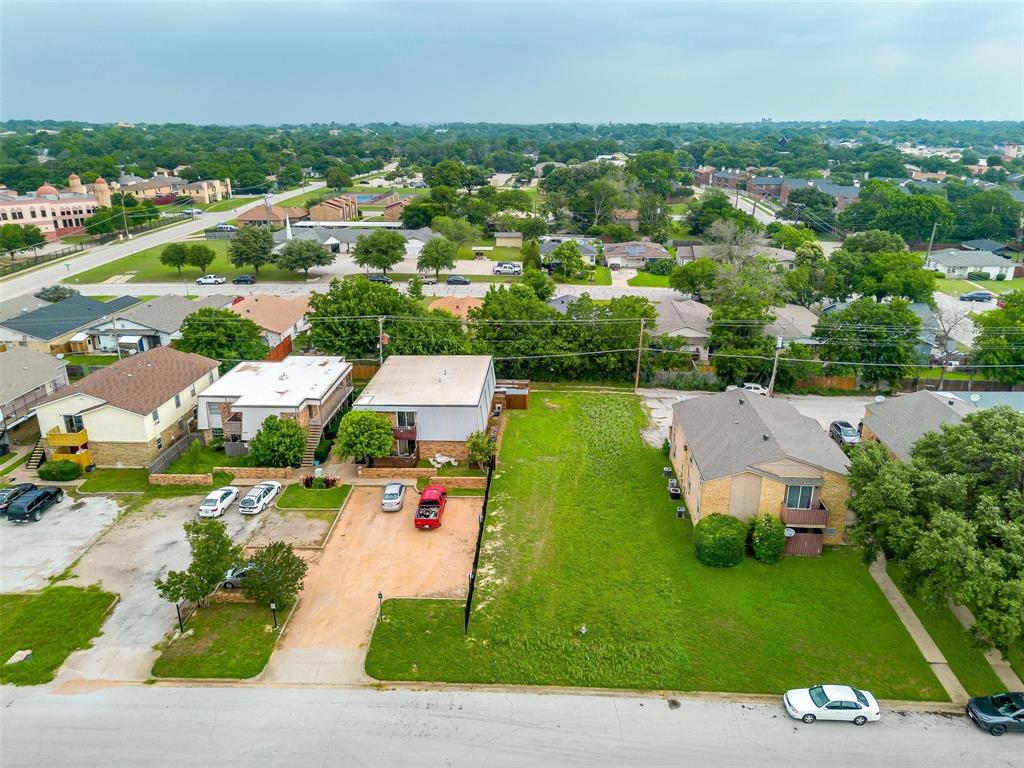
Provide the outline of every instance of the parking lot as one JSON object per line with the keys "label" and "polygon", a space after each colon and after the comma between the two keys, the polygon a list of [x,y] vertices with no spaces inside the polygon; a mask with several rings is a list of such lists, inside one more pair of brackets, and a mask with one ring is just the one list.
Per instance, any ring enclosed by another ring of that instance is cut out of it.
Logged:
{"label": "parking lot", "polygon": [[360,486],[354,488],[318,562],[311,566],[295,613],[262,678],[263,682],[290,683],[357,684],[369,681],[363,670],[366,647],[376,617],[379,591],[386,597],[461,597],[466,594],[467,574],[471,571],[482,497],[449,498],[441,528],[434,530],[415,530],[413,518],[418,497],[414,491],[407,494],[403,511],[387,514],[380,510],[382,487]]}

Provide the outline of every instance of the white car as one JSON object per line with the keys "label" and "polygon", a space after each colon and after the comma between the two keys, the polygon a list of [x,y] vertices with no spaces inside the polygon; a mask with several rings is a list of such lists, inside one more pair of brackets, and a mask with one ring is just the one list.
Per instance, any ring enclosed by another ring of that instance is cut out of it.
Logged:
{"label": "white car", "polygon": [[274,481],[261,481],[258,485],[254,486],[239,503],[239,513],[244,514],[257,514],[263,511],[281,491],[281,483]]}
{"label": "white car", "polygon": [[784,705],[790,716],[809,724],[819,720],[835,720],[851,722],[859,726],[867,722],[880,720],[880,710],[876,699],[870,692],[844,685],[818,685],[810,688],[789,690],[784,696]]}
{"label": "white car", "polygon": [[215,490],[208,494],[208,495],[201,504],[199,510],[199,517],[203,518],[212,517],[218,517],[222,516],[239,494],[239,489],[235,487],[226,486]]}
{"label": "white car", "polygon": [[767,388],[757,383],[743,383],[742,390],[766,396],[769,394]]}
{"label": "white car", "polygon": [[211,274],[200,277],[195,282],[200,285],[220,285],[226,283],[226,278],[222,276]]}
{"label": "white car", "polygon": [[406,486],[402,483],[388,483],[384,489],[381,507],[383,512],[393,512],[400,511],[403,507],[406,490]]}

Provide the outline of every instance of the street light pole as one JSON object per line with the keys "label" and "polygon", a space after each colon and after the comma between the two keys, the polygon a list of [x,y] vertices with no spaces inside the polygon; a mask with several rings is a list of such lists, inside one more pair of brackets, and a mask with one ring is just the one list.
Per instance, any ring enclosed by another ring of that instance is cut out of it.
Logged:
{"label": "street light pole", "polygon": [[272,612],[273,620],[273,629],[277,630],[278,624],[276,614],[276,603],[271,601],[270,606]]}

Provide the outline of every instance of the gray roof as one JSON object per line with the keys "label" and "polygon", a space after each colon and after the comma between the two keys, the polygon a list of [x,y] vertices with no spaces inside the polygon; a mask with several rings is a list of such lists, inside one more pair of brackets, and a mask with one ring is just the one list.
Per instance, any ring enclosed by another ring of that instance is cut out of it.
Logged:
{"label": "gray roof", "polygon": [[661,301],[656,304],[657,320],[656,330],[658,334],[666,334],[678,332],[685,328],[692,329],[695,335],[702,335],[706,337],[709,333],[709,327],[711,308],[703,303],[693,300],[682,301]]}
{"label": "gray roof", "polygon": [[561,295],[546,302],[548,306],[556,310],[562,314],[566,314],[568,310],[568,306],[578,298],[578,297],[571,295]]}
{"label": "gray roof", "polygon": [[953,249],[951,248],[932,252],[930,256],[931,260],[946,267],[989,267],[993,266],[1004,267],[1013,263],[1010,260],[988,251]]}
{"label": "gray roof", "polygon": [[776,176],[757,176],[750,180],[751,185],[764,186],[779,186],[783,184],[785,178]]}
{"label": "gray roof", "polygon": [[118,317],[132,321],[164,333],[172,334],[177,332],[188,315],[204,307],[222,308],[233,300],[227,295],[209,295],[192,300],[180,295],[165,295],[138,304],[119,314]]}
{"label": "gray roof", "polygon": [[818,320],[818,316],[808,308],[793,304],[786,304],[781,307],[771,307],[770,311],[774,317],[774,321],[767,326],[765,333],[769,336],[780,336],[785,340],[806,339],[812,336]]}
{"label": "gray roof", "polygon": [[591,243],[587,242],[581,242],[581,239],[568,238],[556,238],[545,240],[540,243],[540,253],[543,255],[548,255],[560,245],[566,242],[575,242],[580,254],[585,257],[597,255],[598,251],[597,247]]}
{"label": "gray roof", "polygon": [[975,239],[960,243],[962,247],[970,250],[981,251],[987,251],[993,253],[997,253],[1002,250],[1006,250],[1007,246],[989,239]]}
{"label": "gray roof", "polygon": [[[379,230],[379,228],[336,227],[291,227],[292,239],[312,240],[324,244],[331,240],[341,243],[356,243],[358,238]],[[406,239],[417,239],[425,242],[440,236],[428,227],[417,229],[407,229],[389,228],[385,231],[396,232]],[[285,230],[274,231],[274,240],[277,245],[283,245],[287,239]]]}
{"label": "gray roof", "polygon": [[0,367],[3,371],[3,375],[0,379],[0,403],[5,403],[47,383],[58,376],[65,367],[65,363],[56,357],[24,347],[14,346],[0,354]]}
{"label": "gray roof", "polygon": [[788,402],[738,390],[711,395],[698,396],[676,403],[673,407],[674,421],[684,432],[689,449],[704,481],[739,473],[763,463],[788,458],[844,475],[848,472],[849,460],[815,420],[802,415]]}
{"label": "gray roof", "polygon": [[1011,196],[1014,201],[1024,203],[1024,189],[1018,189],[1014,190],[1009,190]]}
{"label": "gray roof", "polygon": [[29,336],[44,340],[53,339],[94,323],[103,317],[136,304],[139,299],[129,296],[123,296],[103,303],[81,295],[76,295],[37,310],[0,322],[4,327]]}
{"label": "gray roof", "polygon": [[49,305],[50,302],[42,300],[29,294],[18,297],[7,299],[0,301],[0,321],[14,317],[22,313],[22,309],[34,310]]}
{"label": "gray roof", "polygon": [[834,197],[839,197],[856,198],[859,196],[860,188],[855,186],[846,186],[824,181],[815,181],[814,186],[820,191]]}
{"label": "gray roof", "polygon": [[869,413],[863,418],[863,423],[899,460],[906,461],[910,459],[912,447],[924,433],[938,430],[943,423],[957,424],[975,408],[957,397],[925,390],[909,394],[887,398],[882,402],[868,404]]}
{"label": "gray roof", "polygon": [[999,391],[965,392],[961,391],[957,393],[940,392],[944,395],[958,398],[964,401],[974,408],[985,409],[1001,405],[1007,405],[1019,412],[1024,413],[1024,391]]}

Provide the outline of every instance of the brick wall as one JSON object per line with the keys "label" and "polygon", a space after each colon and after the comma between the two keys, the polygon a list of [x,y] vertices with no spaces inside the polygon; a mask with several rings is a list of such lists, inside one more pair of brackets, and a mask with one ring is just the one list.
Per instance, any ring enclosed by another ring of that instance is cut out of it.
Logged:
{"label": "brick wall", "polygon": [[785,495],[786,486],[782,483],[762,476],[761,485],[760,498],[758,507],[759,513],[768,512],[778,517],[781,513],[780,511]]}
{"label": "brick wall", "polygon": [[486,477],[467,476],[465,477],[449,477],[434,476],[428,481],[432,484],[439,484],[449,488],[486,488]]}
{"label": "brick wall", "polygon": [[700,510],[700,516],[703,517],[709,514],[729,514],[729,502],[731,495],[731,477],[713,479],[703,483]]}
{"label": "brick wall", "polygon": [[[92,454],[93,461],[97,467],[140,468],[147,467],[159,453],[154,440],[147,443],[128,443],[98,442],[90,441],[89,448]],[[165,441],[165,447],[170,444]]]}
{"label": "brick wall", "polygon": [[850,495],[847,476],[827,471],[823,473],[824,483],[820,490],[820,497],[830,511],[824,540],[825,544],[834,545],[843,544],[848,515],[846,503]]}
{"label": "brick wall", "polygon": [[422,458],[428,459],[433,458],[435,454],[440,453],[450,457],[461,461],[466,460],[468,456],[465,441],[418,441],[419,453]]}
{"label": "brick wall", "polygon": [[278,468],[244,467],[234,466],[232,467],[213,467],[214,472],[222,472],[231,474],[237,479],[259,479],[289,480],[295,477],[298,470],[292,468]]}
{"label": "brick wall", "polygon": [[431,467],[421,468],[414,467],[410,468],[365,467],[360,467],[358,471],[358,477],[375,478],[402,478],[415,479],[427,477],[431,477],[436,470]]}
{"label": "brick wall", "polygon": [[213,482],[213,476],[209,473],[202,474],[150,474],[148,480],[149,484],[154,485],[183,485],[212,486]]}

